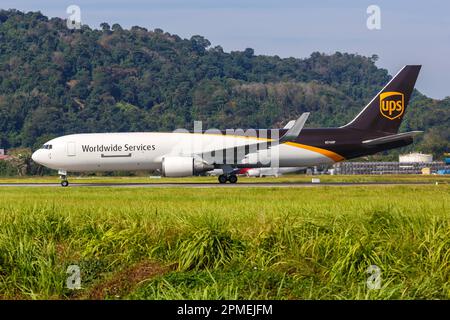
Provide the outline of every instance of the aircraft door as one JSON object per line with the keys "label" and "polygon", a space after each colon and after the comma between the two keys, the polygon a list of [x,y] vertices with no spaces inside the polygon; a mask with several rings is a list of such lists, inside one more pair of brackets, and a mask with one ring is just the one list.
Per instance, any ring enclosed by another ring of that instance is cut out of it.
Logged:
{"label": "aircraft door", "polygon": [[76,154],[76,146],[75,142],[68,142],[67,145],[67,156],[75,156]]}

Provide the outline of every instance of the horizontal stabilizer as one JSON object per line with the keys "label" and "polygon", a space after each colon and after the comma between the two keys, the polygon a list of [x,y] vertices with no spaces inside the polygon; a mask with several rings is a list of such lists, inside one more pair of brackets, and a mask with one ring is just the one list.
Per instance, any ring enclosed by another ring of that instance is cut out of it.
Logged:
{"label": "horizontal stabilizer", "polygon": [[362,141],[363,144],[368,145],[377,145],[401,140],[408,138],[411,138],[416,135],[421,133],[424,131],[410,131],[412,132],[408,132],[391,135],[373,139]]}

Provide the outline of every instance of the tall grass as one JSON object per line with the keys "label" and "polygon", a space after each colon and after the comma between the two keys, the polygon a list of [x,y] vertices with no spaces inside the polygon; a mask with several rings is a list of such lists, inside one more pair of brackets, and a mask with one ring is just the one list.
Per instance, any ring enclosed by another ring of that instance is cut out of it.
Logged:
{"label": "tall grass", "polygon": [[[95,188],[54,189],[50,188],[2,188],[0,195],[0,298],[26,299],[85,298],[96,288],[111,285],[124,287],[104,292],[121,291],[120,298],[154,299],[450,299],[450,187],[445,185],[423,186],[285,188],[209,189],[193,189]],[[77,291],[66,287],[67,267],[73,264],[80,265],[82,289]],[[377,265],[381,271],[381,290],[370,290],[367,286],[367,267]],[[144,260],[161,265],[161,272],[142,273],[138,268]],[[124,285],[122,281],[128,281],[134,285]],[[120,274],[120,282],[114,280]],[[106,295],[112,299],[119,297]]]}
{"label": "tall grass", "polygon": [[193,225],[193,229],[188,235],[179,239],[174,252],[174,259],[178,260],[178,269],[181,270],[215,268],[223,267],[229,263],[234,257],[240,253],[242,246],[239,240],[234,239],[229,229],[221,220],[214,216],[210,216]]}

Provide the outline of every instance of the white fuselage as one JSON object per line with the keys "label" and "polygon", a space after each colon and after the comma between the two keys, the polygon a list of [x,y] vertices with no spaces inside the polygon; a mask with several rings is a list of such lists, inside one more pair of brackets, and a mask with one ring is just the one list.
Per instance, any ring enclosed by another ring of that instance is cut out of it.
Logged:
{"label": "white fuselage", "polygon": [[243,157],[237,157],[229,154],[228,151],[221,153],[217,151],[228,150],[253,143],[261,142],[260,138],[231,135],[192,133],[94,133],[68,135],[53,139],[45,144],[48,148],[37,150],[33,155],[33,160],[49,168],[63,171],[74,172],[90,171],[147,170],[161,169],[163,158],[173,156],[179,157],[190,156],[205,158],[203,154],[214,152],[208,156],[218,160],[213,163],[219,165],[221,160],[232,166],[236,165],[254,167],[256,158],[259,167],[304,167],[323,164],[330,164],[334,163],[333,159],[313,150],[305,148],[298,144],[280,144],[259,151],[255,149]]}

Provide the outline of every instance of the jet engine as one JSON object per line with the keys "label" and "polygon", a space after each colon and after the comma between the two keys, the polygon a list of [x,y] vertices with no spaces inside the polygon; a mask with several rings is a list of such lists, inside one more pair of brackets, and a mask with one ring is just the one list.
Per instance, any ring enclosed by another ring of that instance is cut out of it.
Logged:
{"label": "jet engine", "polygon": [[193,175],[212,170],[214,169],[214,166],[206,163],[200,159],[192,157],[176,156],[170,156],[162,158],[162,175],[166,177],[180,177],[193,176]]}

